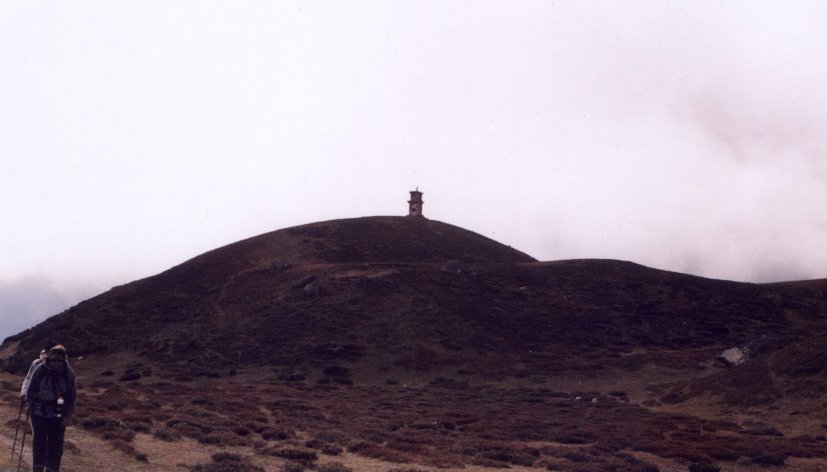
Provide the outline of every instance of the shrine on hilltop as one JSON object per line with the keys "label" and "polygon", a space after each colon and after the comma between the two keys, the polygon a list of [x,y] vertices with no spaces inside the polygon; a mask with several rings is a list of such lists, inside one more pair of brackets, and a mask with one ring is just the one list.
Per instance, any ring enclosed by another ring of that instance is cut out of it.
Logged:
{"label": "shrine on hilltop", "polygon": [[415,217],[423,217],[423,212],[422,208],[424,203],[422,199],[423,192],[421,192],[417,189],[413,191],[410,191],[409,210],[408,216]]}

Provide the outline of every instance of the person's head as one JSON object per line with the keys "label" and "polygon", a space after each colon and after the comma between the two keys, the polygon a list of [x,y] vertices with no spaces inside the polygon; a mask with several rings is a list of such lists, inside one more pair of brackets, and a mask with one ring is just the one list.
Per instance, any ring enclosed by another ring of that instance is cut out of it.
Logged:
{"label": "person's head", "polygon": [[57,366],[63,364],[66,360],[66,350],[64,346],[60,345],[57,345],[49,349],[46,356],[46,361],[52,366]]}

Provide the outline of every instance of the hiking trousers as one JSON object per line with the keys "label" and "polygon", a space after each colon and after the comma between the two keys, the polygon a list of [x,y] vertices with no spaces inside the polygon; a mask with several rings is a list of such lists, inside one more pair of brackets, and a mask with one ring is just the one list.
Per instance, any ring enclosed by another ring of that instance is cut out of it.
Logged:
{"label": "hiking trousers", "polygon": [[32,442],[33,454],[33,472],[42,472],[46,470],[50,472],[59,472],[63,453],[63,445],[64,441],[65,427],[62,423],[61,418],[47,418],[31,415],[33,434]]}

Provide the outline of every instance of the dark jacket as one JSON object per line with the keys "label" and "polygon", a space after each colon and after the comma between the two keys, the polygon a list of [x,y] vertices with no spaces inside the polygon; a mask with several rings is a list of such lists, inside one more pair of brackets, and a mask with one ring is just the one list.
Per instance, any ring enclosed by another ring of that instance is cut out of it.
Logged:
{"label": "dark jacket", "polygon": [[52,401],[45,401],[41,399],[40,393],[41,381],[48,375],[53,375],[61,377],[65,380],[66,390],[63,394],[64,403],[62,413],[62,417],[68,420],[74,412],[77,390],[75,373],[69,365],[65,362],[56,367],[50,366],[48,362],[44,362],[35,368],[26,393],[26,398],[32,415],[50,418],[55,416],[56,412],[56,402]]}

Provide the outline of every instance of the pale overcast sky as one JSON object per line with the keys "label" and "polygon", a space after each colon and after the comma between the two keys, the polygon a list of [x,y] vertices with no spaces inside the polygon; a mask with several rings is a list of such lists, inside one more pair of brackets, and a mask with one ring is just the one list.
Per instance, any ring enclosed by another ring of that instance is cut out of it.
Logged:
{"label": "pale overcast sky", "polygon": [[155,274],[206,251],[271,230],[328,219],[407,213],[408,190],[424,190],[425,215],[491,237],[540,259],[611,258],[715,278],[757,282],[827,277],[827,3],[820,1],[348,1],[91,1],[41,2],[1,0],[0,15],[0,336],[10,335],[110,287]]}

